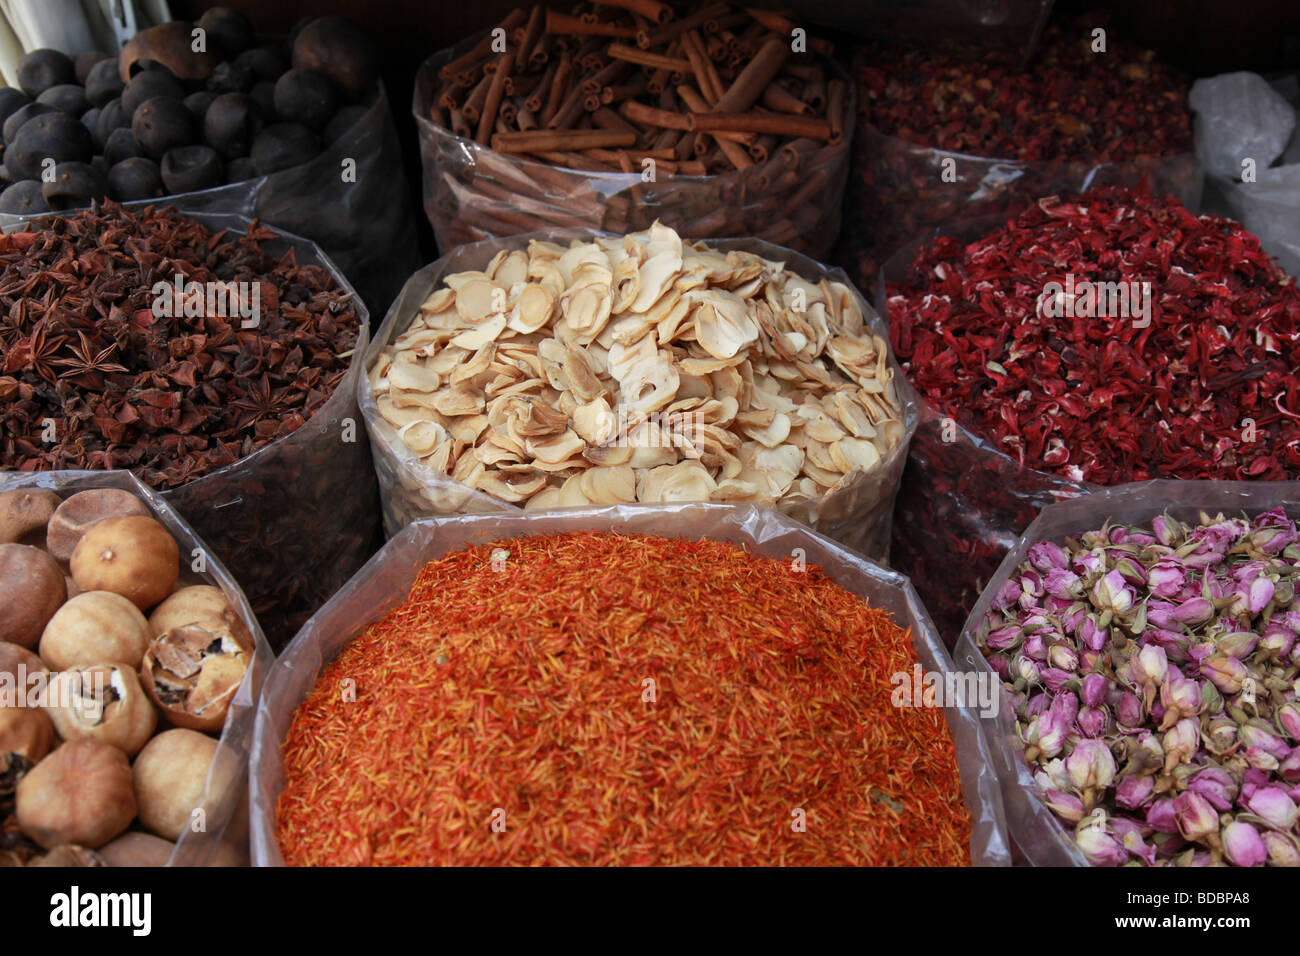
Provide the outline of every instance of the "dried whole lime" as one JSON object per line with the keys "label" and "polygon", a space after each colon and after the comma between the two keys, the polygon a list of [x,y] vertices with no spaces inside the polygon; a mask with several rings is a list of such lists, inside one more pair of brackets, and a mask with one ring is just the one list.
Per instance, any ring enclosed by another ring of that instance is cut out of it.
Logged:
{"label": "dried whole lime", "polygon": [[179,576],[179,551],[176,541],[163,525],[150,517],[130,516],[102,520],[91,527],[77,545],[69,562],[74,581],[82,591],[108,590],[128,598],[142,610],[147,610],[160,602],[168,595]]}
{"label": "dried whole lime", "polygon": [[193,624],[198,624],[209,630],[230,635],[247,648],[253,645],[251,634],[223,591],[218,587],[210,585],[193,585],[177,590],[156,607],[149,617],[151,636],[156,637],[176,627]]}
{"label": "dried whole lime", "polygon": [[173,843],[151,834],[133,830],[118,837],[98,850],[99,855],[108,867],[161,867],[166,866],[175,848]]}
{"label": "dried whole lime", "polygon": [[80,740],[64,743],[22,778],[17,787],[16,816],[23,832],[46,849],[70,843],[95,850],[126,829],[137,814],[131,767],[125,754],[118,748],[92,741]]}
{"label": "dried whole lime", "polygon": [[192,624],[173,628],[153,640],[146,651],[141,669],[142,683],[150,698],[174,725],[194,730],[219,732],[224,725],[230,704],[238,690],[248,669],[251,649],[228,634]]}
{"label": "dried whole lime", "polygon": [[25,545],[0,543],[0,639],[30,649],[36,646],[46,625],[66,599],[66,588],[62,572],[53,558],[40,549]]}
{"label": "dried whole lime", "polygon": [[177,840],[189,826],[195,811],[202,809],[208,772],[217,751],[218,741],[200,732],[187,729],[173,729],[154,737],[136,757],[134,767],[136,792],[140,821],[146,829],[169,840]]}
{"label": "dried whole lime", "polygon": [[18,489],[0,493],[0,542],[14,543],[30,533],[45,528],[60,502],[58,494],[46,489],[32,488],[28,489]]}
{"label": "dried whole lime", "polygon": [[40,709],[23,706],[0,706],[0,753],[18,753],[35,763],[41,760],[49,753],[54,741],[54,728],[48,718]]}
{"label": "dried whole lime", "polygon": [[107,518],[137,515],[148,517],[150,513],[146,505],[132,493],[118,489],[91,489],[73,494],[61,503],[52,514],[47,527],[47,550],[59,561],[69,561],[78,543],[90,527]]}
{"label": "dried whole lime", "polygon": [[150,639],[148,620],[137,606],[128,598],[110,591],[85,591],[67,600],[46,625],[39,646],[40,657],[52,668],[58,670],[106,662],[119,662],[138,668]]}
{"label": "dried whole lime", "polygon": [[108,663],[61,671],[50,684],[45,711],[60,737],[65,741],[92,740],[116,747],[129,756],[136,754],[152,736],[157,724],[157,712],[139,682],[136,672],[126,664]]}

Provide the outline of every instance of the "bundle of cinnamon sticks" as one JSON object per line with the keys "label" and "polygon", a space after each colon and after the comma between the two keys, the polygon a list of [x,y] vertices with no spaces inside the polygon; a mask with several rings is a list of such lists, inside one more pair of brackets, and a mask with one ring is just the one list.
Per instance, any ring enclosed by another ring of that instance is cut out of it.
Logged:
{"label": "bundle of cinnamon sticks", "polygon": [[691,238],[751,234],[820,255],[835,238],[853,114],[851,89],[831,60],[832,44],[807,34],[781,15],[715,4],[682,12],[659,0],[599,0],[562,12],[539,6],[514,10],[472,47],[438,55],[421,70],[416,103],[426,164],[426,205],[442,246],[559,226],[634,232],[658,218]]}

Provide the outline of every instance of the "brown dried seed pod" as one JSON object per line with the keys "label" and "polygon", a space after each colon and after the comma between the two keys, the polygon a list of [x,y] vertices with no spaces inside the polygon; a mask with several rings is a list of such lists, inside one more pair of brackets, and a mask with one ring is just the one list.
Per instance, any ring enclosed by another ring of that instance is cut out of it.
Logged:
{"label": "brown dried seed pod", "polygon": [[66,589],[62,572],[53,558],[40,549],[21,544],[0,544],[0,641],[8,641],[29,649],[36,646],[46,625],[66,599]]}
{"label": "brown dried seed pod", "polygon": [[109,591],[86,591],[69,599],[54,615],[44,629],[39,648],[40,657],[52,668],[58,670],[110,661],[123,663],[138,669],[150,639],[148,620],[130,599]]}
{"label": "brown dried seed pod", "polygon": [[108,518],[136,515],[149,516],[149,509],[139,498],[127,491],[116,489],[92,489],[74,494],[57,506],[48,523],[47,548],[53,557],[61,561],[69,561],[79,541],[93,525]]}
{"label": "brown dried seed pod", "polygon": [[155,638],[146,651],[141,669],[142,683],[149,697],[175,726],[196,730],[219,732],[224,725],[229,707],[247,672],[251,645],[241,643],[229,633],[211,630],[199,623],[174,628]]}
{"label": "brown dried seed pod", "polygon": [[176,542],[164,526],[151,517],[132,516],[102,520],[88,530],[74,551],[70,563],[73,579],[82,591],[107,590],[127,597],[142,610],[148,610],[166,597],[179,576],[179,550]]}
{"label": "brown dried seed pod", "polygon": [[158,735],[146,745],[137,757],[134,766],[136,795],[141,823],[150,831],[167,839],[176,840],[189,827],[194,811],[202,808],[208,771],[215,756],[218,744],[215,739],[199,732],[187,729],[173,729]]}
{"label": "brown dried seed pod", "polygon": [[129,756],[136,754],[152,736],[157,724],[157,713],[141,685],[135,671],[124,664],[108,663],[62,671],[51,681],[45,712],[64,741],[90,740],[114,746]]}
{"label": "brown dried seed pod", "polygon": [[45,528],[60,503],[58,495],[52,491],[44,489],[19,489],[0,493],[0,542],[9,543],[17,542],[30,533]]}
{"label": "brown dried seed pod", "polygon": [[61,746],[23,777],[17,788],[17,819],[22,831],[43,847],[51,848],[65,843],[96,849],[127,828],[137,813],[131,767],[124,753],[115,747],[91,741],[72,741]]}
{"label": "brown dried seed pod", "polygon": [[37,708],[25,706],[0,706],[0,753],[18,753],[35,763],[40,761],[49,753],[54,741],[54,729],[48,717]]}

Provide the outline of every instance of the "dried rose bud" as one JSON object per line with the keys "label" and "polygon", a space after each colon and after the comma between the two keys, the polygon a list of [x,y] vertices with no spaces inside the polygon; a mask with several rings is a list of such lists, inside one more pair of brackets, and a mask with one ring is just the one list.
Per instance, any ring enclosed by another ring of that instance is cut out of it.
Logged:
{"label": "dried rose bud", "polygon": [[1193,792],[1185,792],[1173,798],[1174,812],[1179,832],[1185,839],[1195,842],[1217,840],[1219,827],[1218,815],[1211,804],[1202,796]]}
{"label": "dried rose bud", "polygon": [[1170,798],[1155,800],[1148,809],[1146,816],[1146,820],[1149,826],[1159,832],[1170,834],[1175,834],[1179,832],[1178,821],[1174,799]]}
{"label": "dried rose bud", "polygon": [[1274,715],[1277,726],[1284,733],[1294,742],[1300,740],[1300,704],[1295,701],[1291,701],[1278,708]]}
{"label": "dried rose bud", "polygon": [[1076,843],[1087,859],[1096,866],[1119,866],[1128,861],[1129,853],[1116,839],[1107,833],[1103,823],[1092,822],[1094,818],[1090,817],[1076,829]]}
{"label": "dried rose bud", "polygon": [[1241,662],[1235,658],[1226,655],[1216,654],[1204,662],[1201,667],[1201,673],[1225,694],[1234,694],[1240,691],[1245,680],[1249,678],[1249,672]]}
{"label": "dried rose bud", "polygon": [[1079,791],[1108,788],[1113,782],[1117,768],[1113,755],[1104,742],[1093,739],[1082,739],[1065,759],[1066,768],[1075,789]]}
{"label": "dried rose bud", "polygon": [[1154,794],[1154,778],[1148,775],[1141,775],[1134,774],[1123,777],[1120,781],[1116,789],[1116,802],[1120,806],[1130,810],[1137,810],[1149,800]]}
{"label": "dried rose bud", "polygon": [[1045,792],[1045,802],[1059,817],[1069,823],[1077,823],[1083,818],[1085,811],[1083,803],[1075,796],[1054,789],[1050,789]]}
{"label": "dried rose bud", "polygon": [[1234,821],[1224,828],[1221,836],[1224,853],[1228,860],[1235,865],[1249,867],[1263,864],[1268,859],[1268,853],[1258,831],[1248,823]]}
{"label": "dried rose bud", "polygon": [[1263,787],[1257,789],[1242,801],[1243,807],[1258,816],[1271,826],[1281,830],[1290,830],[1300,816],[1300,811],[1285,790],[1279,787]]}
{"label": "dried rose bud", "polygon": [[1224,812],[1230,810],[1238,792],[1238,786],[1231,776],[1220,768],[1208,767],[1195,773],[1187,782],[1187,789],[1202,795],[1219,811]]}
{"label": "dried rose bud", "polygon": [[1286,866],[1295,867],[1300,866],[1300,842],[1288,834],[1271,831],[1263,834],[1262,838],[1268,854],[1269,862],[1276,866]]}

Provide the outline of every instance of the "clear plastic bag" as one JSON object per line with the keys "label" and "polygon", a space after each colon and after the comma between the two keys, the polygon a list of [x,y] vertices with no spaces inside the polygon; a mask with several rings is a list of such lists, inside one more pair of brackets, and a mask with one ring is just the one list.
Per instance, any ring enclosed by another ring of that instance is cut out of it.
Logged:
{"label": "clear plastic bag", "polygon": [[[167,865],[172,866],[203,866],[215,862],[214,857],[222,849],[223,862],[232,859],[248,861],[248,841],[245,797],[256,702],[274,655],[240,587],[213,550],[164,498],[127,472],[56,471],[31,473],[0,472],[0,492],[26,488],[46,488],[65,496],[88,489],[111,488],[127,491],[139,498],[176,539],[183,562],[182,582],[193,584],[206,583],[220,588],[254,639],[254,655],[248,671],[232,703],[207,780],[202,805],[205,810],[206,829],[199,833],[188,827],[180,837]],[[200,575],[188,572],[188,557],[197,550],[205,554],[206,571]]]}
{"label": "clear plastic bag", "polygon": [[642,173],[606,173],[564,168],[492,150],[440,127],[431,120],[439,68],[461,51],[454,47],[434,55],[422,65],[417,76],[413,108],[420,142],[425,210],[443,254],[461,244],[524,233],[570,228],[623,233],[648,228],[656,219],[690,239],[751,236],[787,246],[818,259],[826,254],[838,235],[855,104],[850,83],[844,111],[845,134],[838,144],[802,152],[781,152],[745,170],[710,176],[659,175],[654,182],[644,182]]}
{"label": "clear plastic bag", "polygon": [[[391,537],[405,524],[423,517],[520,509],[457,482],[419,460],[379,411],[366,374],[361,376],[358,393],[360,407],[370,435],[375,470],[378,474],[385,530]],[[882,563],[888,562],[891,519],[910,440],[917,426],[919,406],[909,388],[903,409],[905,432],[898,446],[880,465],[841,490],[815,499],[783,504],[780,509],[818,531]],[[570,238],[590,238],[593,233],[564,231],[524,235],[461,246],[413,275],[376,332],[364,359],[367,372],[391,342],[407,328],[423,302],[448,274],[483,268],[500,249],[526,249],[530,240],[566,241]],[[792,252],[755,240],[726,240],[709,244],[720,251],[743,250],[786,264],[794,272],[805,277],[822,276],[851,285],[844,273]],[[888,341],[887,326],[860,296],[858,303],[870,331]],[[890,353],[895,383],[906,377]]]}
{"label": "clear plastic bag", "polygon": [[[727,541],[764,556],[788,557],[794,548],[804,548],[807,563],[821,566],[836,583],[890,613],[898,624],[910,628],[921,665],[928,671],[948,673],[953,667],[910,583],[900,575],[877,566],[770,509],[706,504],[681,504],[466,516],[420,521],[405,527],[309,622],[273,666],[258,704],[251,768],[252,856],[255,865],[283,865],[276,834],[276,804],[283,785],[280,749],[296,708],[311,690],[323,666],[371,622],[403,601],[422,565],[458,548],[510,537],[584,530]],[[971,857],[975,865],[1008,865],[1009,854],[996,778],[986,772],[990,760],[973,711],[952,706],[944,711],[955,747],[964,801],[972,817]]]}
{"label": "clear plastic bag", "polygon": [[[357,385],[368,340],[368,312],[359,302],[360,330],[353,358],[333,394],[300,429],[240,460],[160,495],[185,517],[239,579],[272,644],[282,648],[306,619],[368,559],[380,537],[376,505],[377,483],[357,401]],[[292,247],[299,265],[318,265],[330,273],[341,292],[349,288],[346,278],[314,244],[278,229],[281,238],[262,243],[267,252],[279,256]],[[226,229],[239,236],[247,232],[250,222],[241,215],[194,211],[178,205],[178,211],[215,231]]]}
{"label": "clear plastic bag", "polygon": [[[1176,519],[1195,522],[1200,511],[1234,516],[1246,511],[1250,516],[1281,506],[1290,516],[1300,515],[1300,482],[1240,482],[1156,480],[1110,487],[1044,509],[1010,550],[987,584],[963,626],[952,656],[958,670],[992,672],[973,638],[999,590],[1025,560],[1030,547],[1042,541],[1055,541],[1102,527],[1107,522],[1145,526],[1163,512]],[[980,718],[991,757],[990,770],[998,776],[1010,835],[1017,850],[1031,863],[1042,866],[1089,865],[1072,838],[1042,800],[1023,755],[1023,744],[1015,730],[1015,706],[1003,705],[995,718]]]}
{"label": "clear plastic bag", "polygon": [[[375,314],[387,306],[419,260],[414,214],[411,208],[399,145],[386,94],[382,87],[363,115],[349,131],[310,162],[266,176],[201,191],[127,204],[129,209],[154,204],[172,206],[186,213],[222,213],[256,219],[316,243],[333,261]],[[0,214],[0,227],[25,222],[28,217]],[[355,181],[345,181],[345,161],[355,161]]]}
{"label": "clear plastic bag", "polygon": [[1200,206],[1202,183],[1201,168],[1192,154],[1140,161],[1100,164],[1082,160],[1032,162],[980,157],[921,146],[883,133],[859,118],[854,149],[854,162],[847,191],[845,229],[835,257],[865,289],[873,285],[880,268],[902,247],[929,229],[948,225],[956,220],[996,215],[1008,218],[1040,198],[1053,195],[1077,194],[1097,185],[1138,185],[1147,179],[1153,193],[1174,195],[1193,212]]}

